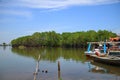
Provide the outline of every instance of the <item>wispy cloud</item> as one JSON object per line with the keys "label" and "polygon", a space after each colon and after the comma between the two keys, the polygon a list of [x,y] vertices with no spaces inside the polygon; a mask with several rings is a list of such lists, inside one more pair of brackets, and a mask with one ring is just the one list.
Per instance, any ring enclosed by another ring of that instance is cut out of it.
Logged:
{"label": "wispy cloud", "polygon": [[30,13],[32,12],[20,10],[13,10],[5,9],[1,9],[0,12],[0,14],[4,14],[5,15],[9,14],[10,15],[23,16],[25,17],[30,18],[32,14]]}
{"label": "wispy cloud", "polygon": [[47,10],[48,11],[54,11],[59,10],[70,7],[70,6],[74,6],[87,5],[97,5],[106,4],[119,3],[120,1],[120,0],[0,0],[0,14],[5,14],[6,16],[6,14],[10,15],[23,16],[21,17],[31,18],[32,16],[32,12],[28,10],[30,9],[28,8],[33,8],[42,9],[41,12],[43,11],[43,12]]}
{"label": "wispy cloud", "polygon": [[49,9],[53,8],[51,9],[61,8],[65,8],[70,6],[79,5],[93,5],[108,4],[113,3],[120,2],[120,0],[22,0],[21,3],[21,5],[28,7],[35,8],[44,8]]}
{"label": "wispy cloud", "polygon": [[1,6],[5,6],[4,5],[6,6],[7,5],[23,7],[34,8],[39,8],[50,9],[65,8],[70,6],[79,5],[93,5],[108,4],[120,2],[120,0],[6,0],[5,2],[2,0],[4,2],[1,2],[5,4],[3,5],[1,3]]}

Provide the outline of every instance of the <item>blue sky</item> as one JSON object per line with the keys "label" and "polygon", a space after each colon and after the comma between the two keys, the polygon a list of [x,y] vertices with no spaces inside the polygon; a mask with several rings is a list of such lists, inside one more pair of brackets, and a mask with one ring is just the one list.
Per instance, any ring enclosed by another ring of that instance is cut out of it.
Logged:
{"label": "blue sky", "polygon": [[98,31],[99,29],[104,30],[108,30],[116,33],[120,33],[120,0],[0,0],[0,43],[7,42],[5,43],[10,43],[10,41],[18,37],[23,36],[30,35],[36,32],[52,31],[53,30],[59,33],[66,32],[71,32],[82,31],[93,30]]}

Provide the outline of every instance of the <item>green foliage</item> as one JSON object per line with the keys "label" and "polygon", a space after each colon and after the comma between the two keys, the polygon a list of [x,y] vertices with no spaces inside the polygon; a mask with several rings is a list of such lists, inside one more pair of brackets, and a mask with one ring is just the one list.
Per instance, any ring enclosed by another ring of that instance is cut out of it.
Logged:
{"label": "green foliage", "polygon": [[61,34],[54,32],[56,31],[44,32],[35,32],[33,35],[29,36],[20,37],[11,41],[12,46],[15,47],[23,46],[28,47],[44,47],[42,46],[46,47],[44,46],[51,47],[56,47],[60,46],[65,47],[79,47],[83,48],[88,46],[86,44],[89,40],[89,42],[92,41],[102,41],[109,40],[110,37],[113,37],[118,36],[116,34],[110,31],[104,30],[100,30],[97,32],[93,30],[91,30],[84,32],[85,31],[77,32],[69,33],[71,32],[65,32]]}
{"label": "green foliage", "polygon": [[102,30],[104,31],[100,30],[98,32],[98,38],[101,42],[102,41],[109,39],[111,37],[116,37],[117,35],[116,34],[111,32],[112,31]]}

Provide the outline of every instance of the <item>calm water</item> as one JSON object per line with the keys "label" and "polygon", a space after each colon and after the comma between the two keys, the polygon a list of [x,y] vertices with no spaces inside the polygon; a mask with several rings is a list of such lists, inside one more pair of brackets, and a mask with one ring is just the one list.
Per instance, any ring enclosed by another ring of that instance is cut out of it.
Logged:
{"label": "calm water", "polygon": [[[39,80],[120,80],[120,68],[118,67],[110,66],[92,62],[91,63],[89,59],[88,61],[84,55],[84,50],[76,49],[72,49],[54,48],[38,48],[20,49],[13,49],[10,47],[0,47],[0,80]],[[34,75],[32,74],[36,71],[36,67],[38,63],[39,65],[39,70],[38,75]],[[60,71],[58,71],[58,61],[60,61]],[[38,57],[40,54],[40,61],[38,61]],[[48,71],[47,73],[43,72],[47,70]]]}

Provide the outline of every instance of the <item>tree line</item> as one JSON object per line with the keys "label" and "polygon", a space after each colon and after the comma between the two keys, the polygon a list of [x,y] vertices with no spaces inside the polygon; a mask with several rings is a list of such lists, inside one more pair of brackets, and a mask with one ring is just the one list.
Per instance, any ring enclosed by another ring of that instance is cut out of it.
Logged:
{"label": "tree line", "polygon": [[110,31],[105,30],[93,31],[95,30],[91,30],[87,31],[73,32],[63,32],[62,34],[58,33],[54,32],[56,31],[42,32],[36,32],[29,36],[26,36],[20,37],[11,41],[12,47],[17,47],[21,46],[30,47],[76,47],[74,48],[78,47],[82,48],[87,47],[87,42],[94,41],[102,41],[109,40],[110,37],[116,37],[117,35],[117,34]]}

